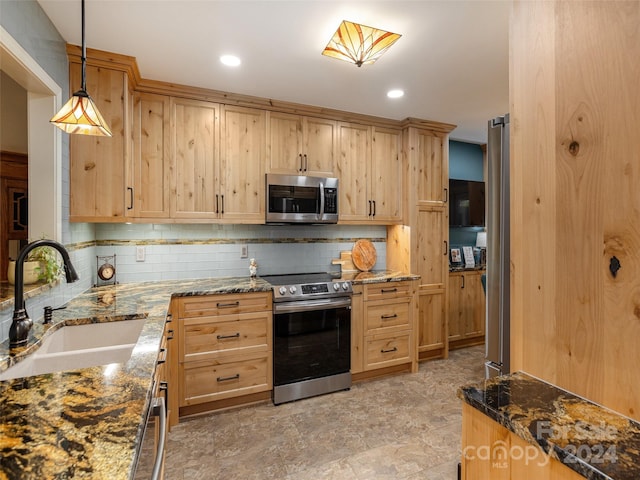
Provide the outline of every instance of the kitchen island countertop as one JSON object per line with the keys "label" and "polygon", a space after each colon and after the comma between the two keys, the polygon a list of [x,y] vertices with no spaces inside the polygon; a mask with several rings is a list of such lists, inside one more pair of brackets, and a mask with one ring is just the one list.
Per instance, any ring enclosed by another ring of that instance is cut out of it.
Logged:
{"label": "kitchen island countertop", "polygon": [[521,372],[488,379],[481,384],[462,387],[457,394],[465,402],[532,445],[539,445],[544,452],[586,478],[593,480],[636,480],[640,478],[640,423],[555,386]]}

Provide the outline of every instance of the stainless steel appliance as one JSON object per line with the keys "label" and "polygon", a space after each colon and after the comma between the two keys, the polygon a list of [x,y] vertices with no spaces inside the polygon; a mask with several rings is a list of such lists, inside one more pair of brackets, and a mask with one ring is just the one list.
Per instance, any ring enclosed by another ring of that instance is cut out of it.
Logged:
{"label": "stainless steel appliance", "polygon": [[[161,480],[164,476],[164,462],[166,442],[166,405],[164,396],[153,397],[147,416],[147,421],[138,454],[138,459],[133,480]],[[154,391],[156,391],[156,385],[154,381]]]}
{"label": "stainless steel appliance", "polygon": [[273,403],[277,404],[350,388],[351,384],[350,361],[351,337],[351,282],[339,281],[329,273],[266,276],[261,277],[273,285],[273,348],[274,352],[273,369]]}
{"label": "stainless steel appliance", "polygon": [[485,368],[487,378],[510,372],[510,278],[509,271],[510,265],[509,174],[509,146],[510,140],[509,127],[510,123],[509,114],[488,121],[488,145],[487,149],[488,171],[487,262],[486,293],[487,297],[486,332],[486,359]]}
{"label": "stainless steel appliance", "polygon": [[338,178],[332,178],[289,175],[266,174],[266,223],[338,223]]}

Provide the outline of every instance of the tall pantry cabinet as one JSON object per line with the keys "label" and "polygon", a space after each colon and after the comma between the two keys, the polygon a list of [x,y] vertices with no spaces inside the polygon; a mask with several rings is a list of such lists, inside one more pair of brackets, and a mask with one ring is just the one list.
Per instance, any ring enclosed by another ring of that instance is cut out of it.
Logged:
{"label": "tall pantry cabinet", "polygon": [[387,267],[394,270],[407,271],[420,275],[417,306],[417,348],[419,360],[448,356],[447,339],[447,293],[448,271],[448,136],[454,125],[415,120],[406,122],[403,136],[405,161],[404,166],[406,192],[404,196],[404,225],[389,225],[387,239]]}

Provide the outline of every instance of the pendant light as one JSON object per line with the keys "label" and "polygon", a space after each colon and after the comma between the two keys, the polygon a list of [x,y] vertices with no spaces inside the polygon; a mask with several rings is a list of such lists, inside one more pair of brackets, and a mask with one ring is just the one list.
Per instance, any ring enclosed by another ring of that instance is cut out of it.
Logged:
{"label": "pendant light", "polygon": [[94,102],[86,91],[86,54],[85,31],[85,0],[81,0],[82,34],[82,43],[81,64],[82,68],[81,79],[81,86],[80,90],[76,91],[68,101],[50,121],[57,127],[70,134],[105,136],[111,137],[112,133],[109,128]]}

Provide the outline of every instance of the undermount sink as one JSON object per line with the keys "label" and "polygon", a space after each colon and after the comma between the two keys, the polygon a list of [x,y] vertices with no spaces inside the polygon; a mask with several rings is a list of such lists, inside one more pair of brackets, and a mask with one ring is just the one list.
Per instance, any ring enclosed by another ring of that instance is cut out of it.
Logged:
{"label": "undermount sink", "polygon": [[69,326],[65,326],[54,332],[43,340],[41,345],[36,351],[5,371],[0,373],[0,381],[17,378],[115,363],[122,363],[128,361],[136,344],[145,322],[145,318],[139,319]]}

